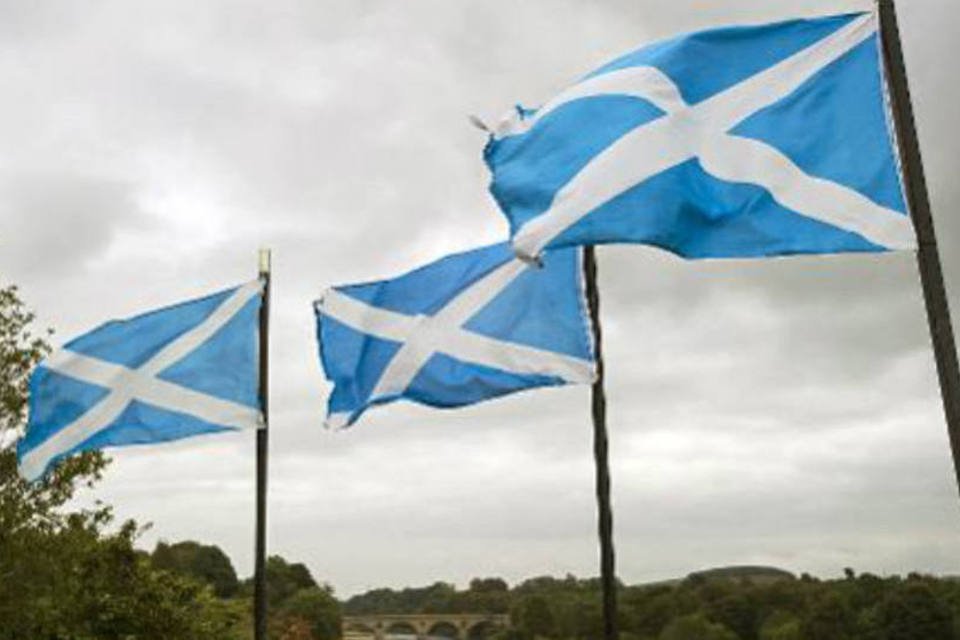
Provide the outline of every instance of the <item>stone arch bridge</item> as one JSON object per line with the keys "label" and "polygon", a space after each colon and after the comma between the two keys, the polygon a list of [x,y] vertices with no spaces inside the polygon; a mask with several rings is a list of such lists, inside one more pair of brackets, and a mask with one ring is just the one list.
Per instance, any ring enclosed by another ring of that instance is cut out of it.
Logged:
{"label": "stone arch bridge", "polygon": [[446,638],[452,640],[485,640],[495,631],[509,626],[509,616],[500,614],[408,614],[404,615],[373,615],[343,616],[343,640],[385,640],[389,637],[404,637],[425,640],[429,638]]}

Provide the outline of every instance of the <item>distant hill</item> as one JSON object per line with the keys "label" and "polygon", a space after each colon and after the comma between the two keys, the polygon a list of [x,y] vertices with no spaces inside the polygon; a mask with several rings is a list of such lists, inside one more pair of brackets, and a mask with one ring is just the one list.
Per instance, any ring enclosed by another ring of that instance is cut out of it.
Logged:
{"label": "distant hill", "polygon": [[790,572],[776,567],[760,566],[731,566],[705,570],[692,573],[687,576],[687,580],[745,580],[759,584],[766,584],[783,581],[795,580],[796,576]]}
{"label": "distant hill", "polygon": [[731,566],[708,569],[691,573],[684,577],[644,583],[636,586],[643,587],[675,587],[688,580],[700,581],[711,580],[738,581],[747,581],[761,585],[765,585],[788,580],[795,580],[796,576],[790,572],[776,567],[760,566]]}

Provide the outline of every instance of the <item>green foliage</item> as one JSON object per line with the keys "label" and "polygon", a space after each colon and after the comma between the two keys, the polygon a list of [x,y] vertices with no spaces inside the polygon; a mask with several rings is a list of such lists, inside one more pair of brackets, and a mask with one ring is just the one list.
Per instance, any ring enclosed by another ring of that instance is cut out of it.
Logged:
{"label": "green foliage", "polygon": [[280,605],[277,615],[279,619],[288,621],[286,626],[290,626],[290,619],[306,625],[312,638],[316,640],[334,640],[340,637],[341,629],[341,620],[339,604],[328,589],[317,587],[308,587],[298,591]]}
{"label": "green foliage", "polygon": [[927,581],[911,580],[887,594],[879,608],[879,620],[885,640],[950,640],[954,639],[953,624],[953,614],[948,605],[939,599]]}
{"label": "green foliage", "polygon": [[217,600],[208,588],[194,581],[154,569],[147,558],[134,550],[133,543],[137,532],[134,523],[126,523],[116,535],[102,536],[91,530],[77,531],[73,544],[73,566],[61,567],[57,582],[56,604],[62,604],[60,626],[79,637],[102,638],[124,638],[135,637],[199,639],[227,637],[237,617],[237,613]]}
{"label": "green foliage", "polygon": [[[15,448],[11,447],[0,451],[0,603],[4,602],[3,593],[4,585],[15,584],[24,569],[11,565],[16,563],[21,551],[26,552],[29,548],[20,549],[18,545],[39,543],[35,536],[54,534],[65,526],[68,516],[59,509],[73,498],[78,487],[90,487],[99,479],[106,462],[100,454],[90,453],[74,457],[60,465],[41,482],[28,485],[17,473]],[[49,346],[42,337],[35,336],[30,328],[35,316],[25,308],[15,287],[0,288],[0,443],[21,434],[26,420],[29,378],[33,369],[50,351]],[[109,509],[100,508],[71,515],[92,525],[109,519]]]}
{"label": "green foliage", "polygon": [[[333,640],[340,636],[341,622],[340,603],[334,598],[332,588],[325,584],[319,585],[304,564],[289,562],[278,554],[267,558],[265,569],[269,620],[268,635],[271,640]],[[239,597],[245,602],[251,602],[254,590],[254,581],[252,577],[243,582]]]}
{"label": "green foliage", "polygon": [[662,586],[643,589],[634,587],[625,589],[620,594],[620,605],[622,621],[621,627],[632,631],[642,638],[655,638],[665,626],[679,614],[681,607],[673,587]]}
{"label": "green foliage", "polygon": [[476,593],[505,593],[509,591],[509,586],[506,581],[501,578],[475,578],[470,581],[469,591]]}
{"label": "green foliage", "polygon": [[760,629],[758,636],[759,640],[804,640],[801,631],[801,621],[793,615],[783,611],[776,611],[765,619]]}
{"label": "green foliage", "polygon": [[808,608],[807,613],[803,620],[801,628],[804,637],[811,637],[826,640],[848,640],[854,630],[852,612],[839,592],[831,590],[816,595]]}
{"label": "green foliage", "polygon": [[376,589],[351,598],[344,603],[344,614],[349,615],[361,615],[370,613],[385,612],[396,614],[413,613],[437,613],[458,611],[457,602],[457,592],[454,586],[447,583],[438,582],[424,588],[408,588],[398,591],[390,589]]}
{"label": "green foliage", "polygon": [[33,368],[49,351],[49,346],[43,337],[35,336],[30,329],[35,315],[28,310],[20,299],[18,289],[12,286],[0,289],[0,432],[20,430],[25,417],[28,395],[28,378]]}
{"label": "green foliage", "polygon": [[511,601],[509,585],[502,578],[476,578],[471,580],[469,588],[465,591],[453,591],[453,595],[448,606],[449,610],[467,613],[505,613],[509,610]]}
{"label": "green foliage", "polygon": [[793,575],[786,571],[774,567],[760,566],[730,566],[695,572],[689,576],[687,580],[728,580],[747,579],[755,583],[762,582],[767,583],[787,579],[792,579]]}
{"label": "green foliage", "polygon": [[721,624],[711,622],[699,614],[678,618],[670,623],[659,636],[659,640],[737,640],[738,636]]}
{"label": "green foliage", "polygon": [[[266,580],[267,602],[270,608],[280,605],[300,590],[319,586],[303,563],[288,563],[282,556],[274,555],[267,558],[265,567],[266,573]],[[254,586],[252,577],[244,581],[244,596],[252,596]]]}
{"label": "green foliage", "polygon": [[511,612],[511,620],[515,629],[521,633],[521,638],[551,637],[555,635],[555,621],[553,613],[545,597],[540,595],[531,595],[522,597]]}
{"label": "green foliage", "polygon": [[164,542],[158,543],[151,557],[152,563],[156,568],[191,577],[211,586],[218,597],[227,598],[236,595],[239,590],[240,584],[233,566],[227,555],[216,545],[204,545],[190,540],[170,545]]}
{"label": "green foliage", "polygon": [[710,619],[721,624],[728,629],[734,632],[735,636],[745,640],[756,640],[757,636],[756,629],[756,618],[757,610],[755,605],[745,593],[732,593],[712,602],[707,608]]}

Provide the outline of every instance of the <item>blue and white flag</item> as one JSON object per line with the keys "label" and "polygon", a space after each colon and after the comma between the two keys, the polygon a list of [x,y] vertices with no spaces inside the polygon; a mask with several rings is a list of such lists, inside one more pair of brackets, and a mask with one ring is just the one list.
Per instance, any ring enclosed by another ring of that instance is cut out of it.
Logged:
{"label": "blue and white flag", "polygon": [[262,282],[255,281],[239,287],[128,319],[110,322],[71,341],[41,363],[31,377],[29,419],[25,435],[18,445],[19,472],[30,481],[40,478],[56,461],[74,453],[108,447],[168,441],[206,433],[255,428],[260,426],[258,320],[262,299]]}
{"label": "blue and white flag", "polygon": [[820,253],[867,252],[914,248],[917,240],[905,204],[894,135],[891,127],[876,13],[872,12],[757,26],[709,30],[650,45],[604,65],[536,110],[518,109],[494,129],[484,155],[492,174],[491,191],[510,221],[513,244],[519,256],[534,257],[546,248],[620,242],[652,244],[687,258],[746,257]]}
{"label": "blue and white flag", "polygon": [[568,249],[545,253],[543,269],[532,268],[515,258],[507,242],[445,258],[395,279],[329,289],[315,305],[321,359],[326,375],[335,385],[329,400],[328,426],[337,428],[353,424],[368,407],[403,398],[435,407],[459,407],[533,387],[591,382],[595,375],[591,331],[583,290],[581,249]]}

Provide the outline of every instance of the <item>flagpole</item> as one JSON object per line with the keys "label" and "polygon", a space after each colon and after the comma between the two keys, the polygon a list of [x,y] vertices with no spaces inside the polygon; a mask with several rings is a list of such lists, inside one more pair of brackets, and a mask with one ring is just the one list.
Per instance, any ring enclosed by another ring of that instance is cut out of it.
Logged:
{"label": "flagpole", "polygon": [[259,254],[259,276],[264,285],[262,301],[259,317],[259,388],[258,393],[262,410],[262,423],[256,434],[256,471],[257,475],[256,496],[256,527],[254,585],[254,640],[267,640],[267,628],[266,575],[265,571],[266,555],[267,470],[268,452],[269,400],[269,315],[271,284],[271,255],[269,249],[260,249]]}
{"label": "flagpole", "polygon": [[894,121],[899,145],[901,164],[910,212],[916,231],[918,242],[917,258],[933,347],[956,477],[960,488],[960,372],[946,291],[911,100],[896,11],[893,0],[878,0],[884,54]]}
{"label": "flagpole", "polygon": [[598,508],[598,528],[600,544],[600,562],[603,602],[604,640],[618,640],[618,622],[614,548],[612,533],[613,523],[611,503],[611,485],[608,455],[608,439],[606,425],[606,399],[604,383],[604,364],[602,352],[602,334],[600,320],[600,306],[595,249],[592,245],[584,247],[584,271],[587,299],[591,321],[596,363],[596,377],[592,389],[592,413],[594,432],[594,452],[596,472],[596,493]]}

